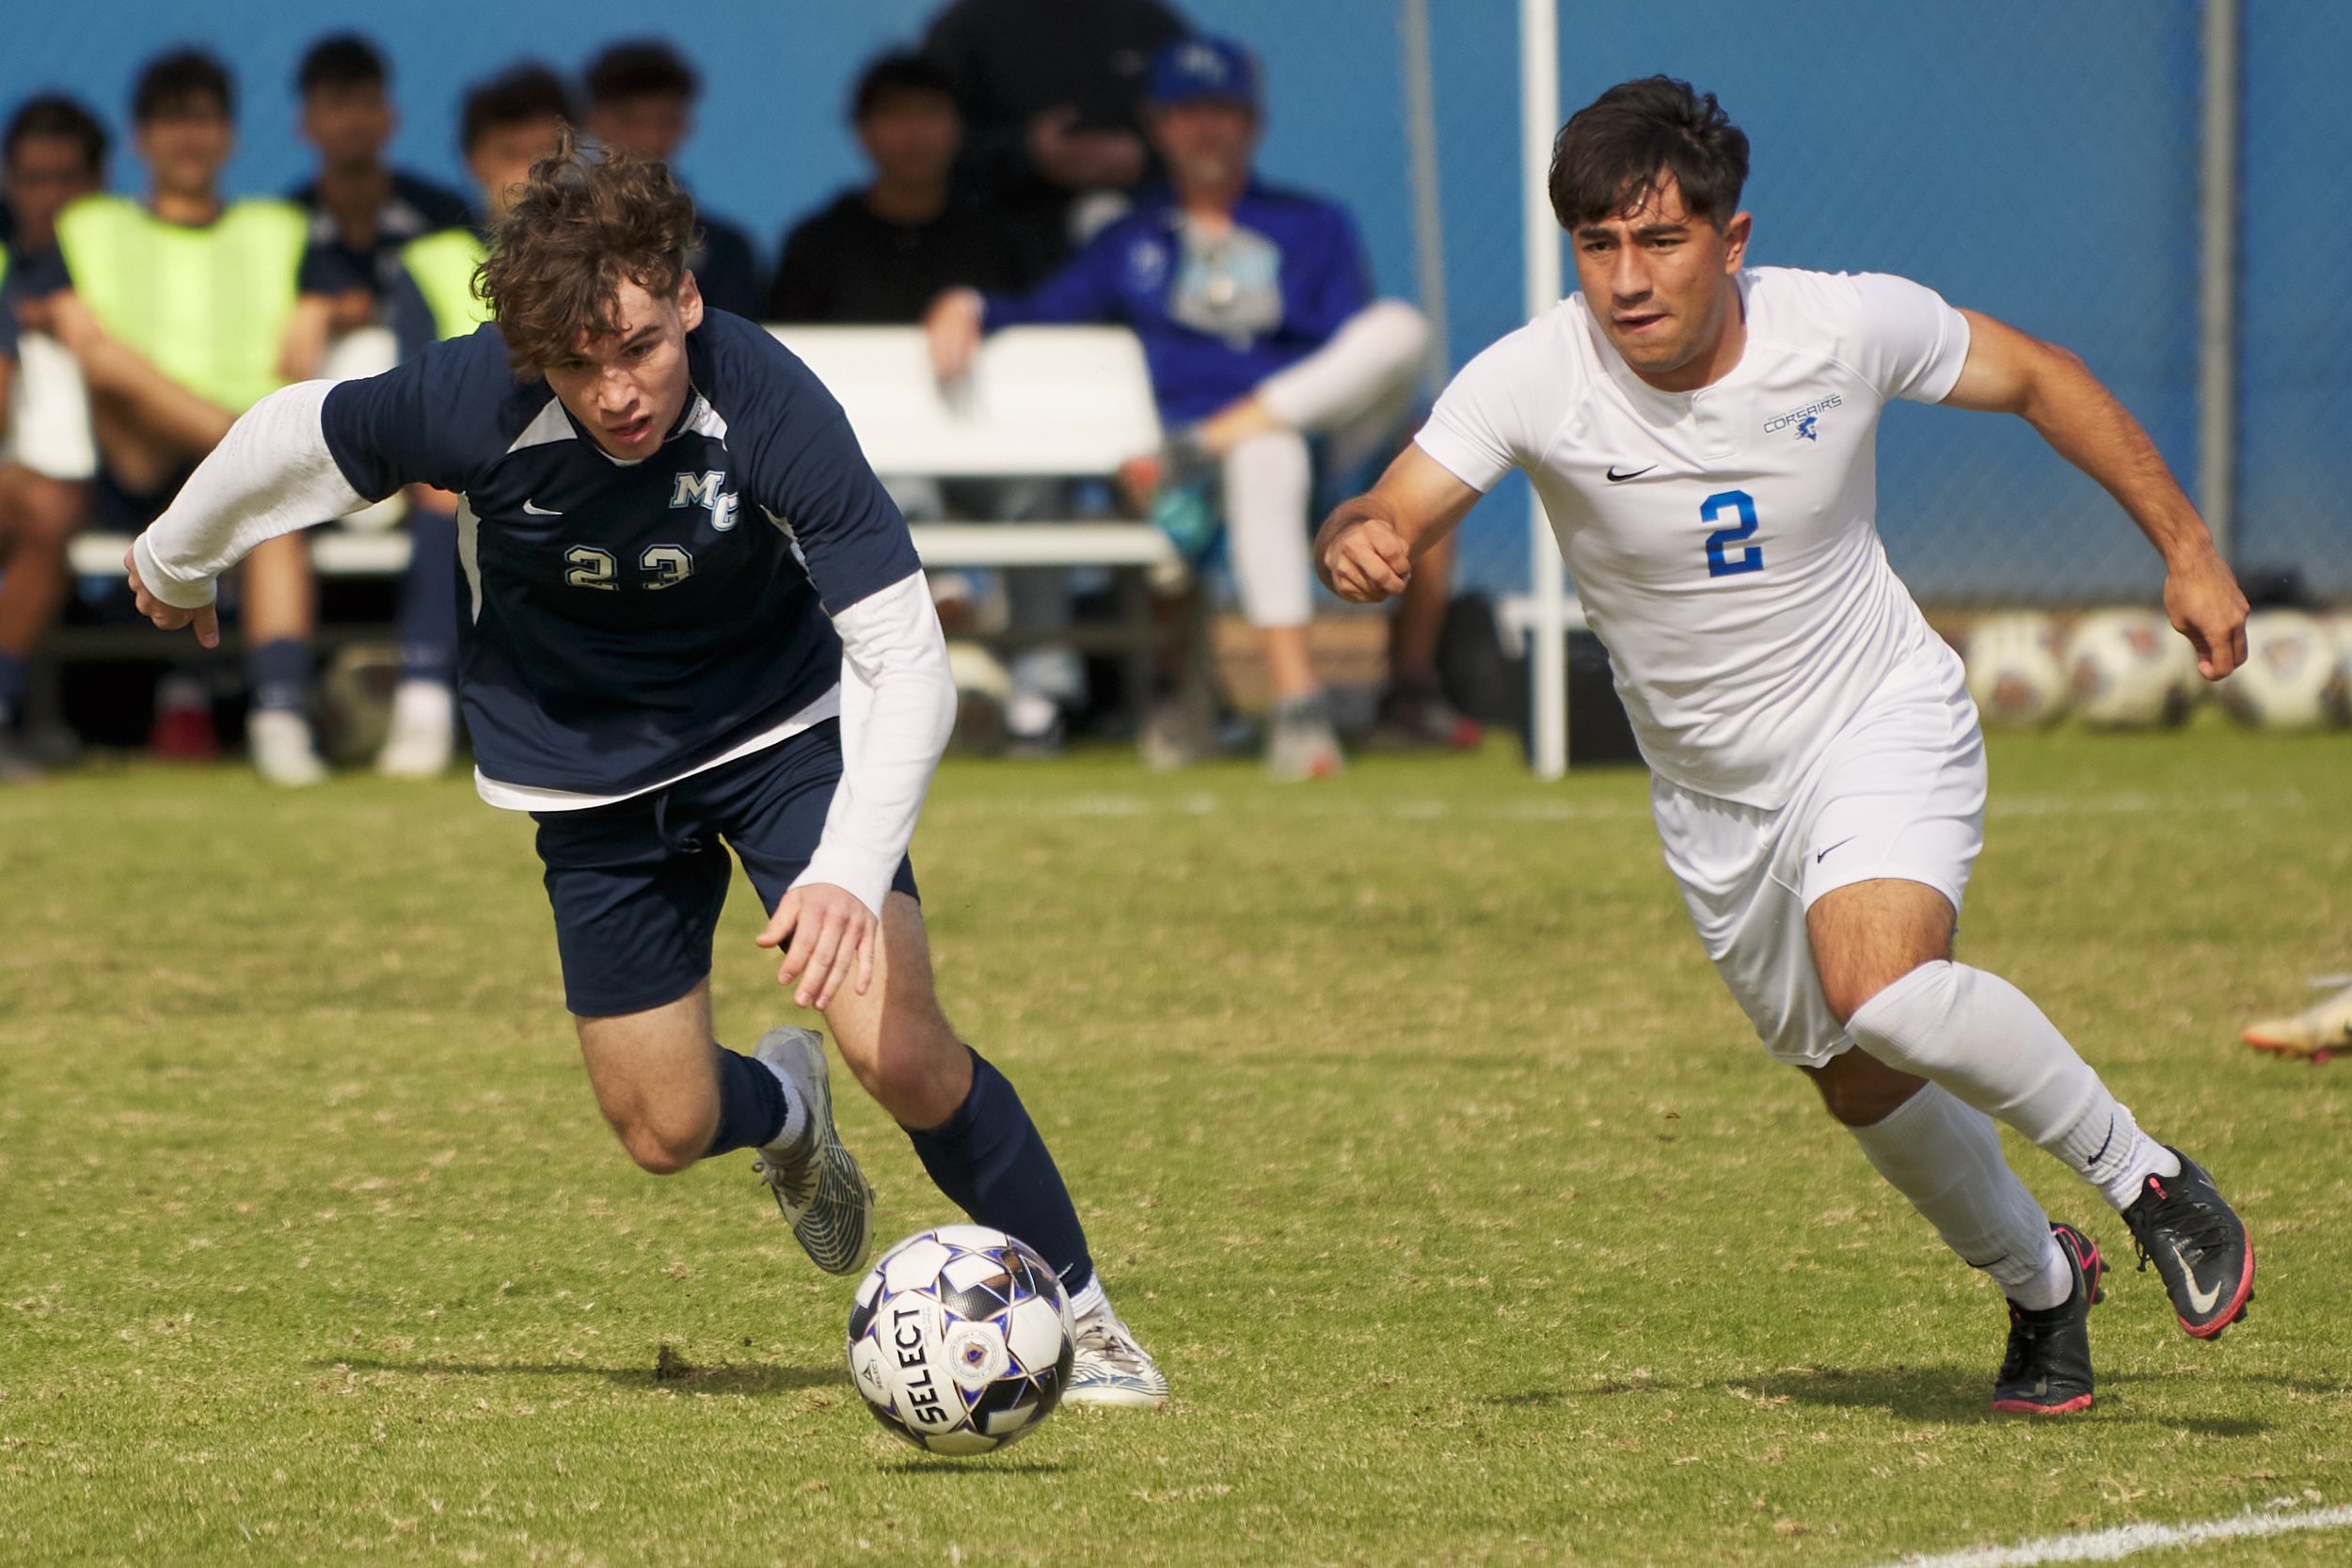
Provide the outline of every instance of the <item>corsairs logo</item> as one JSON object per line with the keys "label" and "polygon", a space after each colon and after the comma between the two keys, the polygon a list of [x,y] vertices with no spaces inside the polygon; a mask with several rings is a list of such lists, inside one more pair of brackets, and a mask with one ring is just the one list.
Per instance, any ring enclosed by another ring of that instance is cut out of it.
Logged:
{"label": "corsairs logo", "polygon": [[723,471],[713,471],[675,474],[672,499],[669,504],[673,510],[700,505],[709,511],[712,530],[723,532],[732,530],[738,520],[738,494],[721,489],[726,476]]}

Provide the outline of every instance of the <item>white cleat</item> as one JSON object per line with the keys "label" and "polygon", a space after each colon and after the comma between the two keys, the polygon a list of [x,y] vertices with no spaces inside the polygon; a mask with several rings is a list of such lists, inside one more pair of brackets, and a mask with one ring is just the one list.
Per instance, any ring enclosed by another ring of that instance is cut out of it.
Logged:
{"label": "white cleat", "polygon": [[1151,1356],[1106,1304],[1077,1320],[1073,1371],[1062,1399],[1065,1404],[1133,1408],[1158,1408],[1165,1405],[1170,1395],[1169,1385]]}
{"label": "white cleat", "polygon": [[329,772],[315,750],[310,724],[303,715],[280,710],[257,710],[250,714],[247,723],[247,744],[254,768],[265,782],[284,788],[311,787],[326,782]]}
{"label": "white cleat", "polygon": [[2296,1016],[2263,1021],[2249,1027],[2241,1037],[2247,1044],[2257,1049],[2325,1063],[2337,1053],[2352,1053],[2352,990],[2347,990]]}
{"label": "white cleat", "polygon": [[454,752],[455,706],[453,689],[443,682],[405,678],[395,687],[387,738],[374,762],[375,772],[387,778],[423,780],[437,779],[448,770]]}
{"label": "white cleat", "polygon": [[771,1145],[757,1151],[753,1169],[766,1181],[803,1249],[822,1271],[838,1275],[853,1275],[865,1266],[872,1248],[876,1196],[856,1163],[838,1141],[832,1116],[828,1070],[820,1034],[805,1028],[784,1026],[770,1031],[755,1045],[753,1056],[784,1075],[805,1108],[807,1119],[801,1135],[788,1145]]}

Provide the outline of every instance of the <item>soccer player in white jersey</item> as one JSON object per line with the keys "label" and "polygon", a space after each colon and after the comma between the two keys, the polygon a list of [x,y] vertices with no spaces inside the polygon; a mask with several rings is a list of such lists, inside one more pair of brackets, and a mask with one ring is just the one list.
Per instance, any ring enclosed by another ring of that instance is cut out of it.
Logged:
{"label": "soccer player in white jersey", "polygon": [[1422,432],[1372,490],[1337,509],[1318,536],[1318,569],[1343,598],[1373,603],[1400,592],[1421,558],[1507,469],[1524,468],[1544,503],[1652,769],[1654,816],[1701,942],[1772,1056],[1805,1070],[1877,1170],[2009,1298],[2011,1330],[1992,1402],[1996,1410],[2059,1414],[2092,1403],[2086,1317],[2106,1263],[2083,1231],[2049,1220],[2001,1157],[1995,1117],[2072,1168],[2119,1211],[2192,1337],[2218,1335],[2251,1300],[2254,1260],[2243,1226],[2198,1164],[2147,1135],[2034,1004],[2007,981],[1952,959],[1958,909],[1980,840],[1986,773],[1979,730],[1957,658],[1931,631],[1886,562],[1874,524],[1874,424],[1893,397],[2018,415],[2115,497],[2165,559],[2167,610],[2213,680],[2243,659],[2246,602],[2196,513],[2140,427],[2074,356],[1899,277],[1747,267],[1746,140],[1710,96],[1656,76],[1614,87],[1567,122],[1556,143],[1549,195],[1572,243],[1581,291],[1484,352],[1454,379]]}

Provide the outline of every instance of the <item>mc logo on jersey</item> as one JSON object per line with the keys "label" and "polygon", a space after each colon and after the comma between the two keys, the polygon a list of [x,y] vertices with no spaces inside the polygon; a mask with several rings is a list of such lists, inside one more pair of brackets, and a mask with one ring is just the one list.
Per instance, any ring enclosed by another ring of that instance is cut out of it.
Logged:
{"label": "mc logo on jersey", "polygon": [[698,505],[709,510],[712,529],[722,532],[731,530],[737,522],[738,496],[733,491],[721,492],[725,476],[724,471],[706,471],[699,474],[682,473],[675,475],[671,509],[682,509]]}

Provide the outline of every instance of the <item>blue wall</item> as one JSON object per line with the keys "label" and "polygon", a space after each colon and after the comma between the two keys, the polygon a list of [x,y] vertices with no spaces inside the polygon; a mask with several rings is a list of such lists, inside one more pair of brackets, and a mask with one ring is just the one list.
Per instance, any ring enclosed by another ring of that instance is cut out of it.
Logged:
{"label": "blue wall", "polygon": [[[2196,0],[1815,0],[1802,8],[1691,0],[1643,14],[1565,1],[1562,102],[1572,108],[1615,79],[1664,70],[1715,90],[1752,136],[1759,261],[1899,271],[2078,350],[2132,406],[2193,488],[2199,16]],[[2294,214],[2290,232],[2266,218],[2247,228],[2247,549],[2352,562],[2329,508],[2352,484],[2352,453],[2331,436],[2352,398],[2352,313],[2334,248],[2352,190],[2328,89],[2352,65],[2352,8],[2323,0],[2249,0],[2248,211]],[[608,39],[644,32],[645,8],[519,0],[491,9],[421,0],[403,10],[335,0],[297,7],[252,0],[88,0],[13,31],[0,60],[0,103],[44,85],[82,92],[116,122],[140,58],[180,40],[209,43],[239,67],[246,96],[236,184],[277,190],[303,173],[288,77],[306,41],[340,25],[370,31],[394,55],[405,123],[396,150],[405,164],[460,183],[451,133],[462,85],[527,54],[572,70]],[[2014,421],[1903,406],[1883,426],[1882,522],[1897,563],[1927,596],[1947,599],[2145,597],[2158,581],[2152,556],[2114,506]],[[701,131],[681,160],[703,199],[765,238],[859,172],[841,116],[848,78],[876,50],[915,37],[938,0],[703,0],[675,40],[709,78]],[[1384,290],[1414,290],[1396,0],[1185,0],[1197,23],[1249,40],[1265,59],[1274,108],[1263,163],[1273,176],[1327,189],[1357,211]],[[1453,356],[1456,363],[1521,320],[1514,0],[1431,0]],[[1468,569],[1493,587],[1524,581],[1523,499],[1493,499],[1468,526]],[[2337,565],[2327,583],[2352,590],[2352,565]]]}

